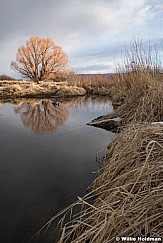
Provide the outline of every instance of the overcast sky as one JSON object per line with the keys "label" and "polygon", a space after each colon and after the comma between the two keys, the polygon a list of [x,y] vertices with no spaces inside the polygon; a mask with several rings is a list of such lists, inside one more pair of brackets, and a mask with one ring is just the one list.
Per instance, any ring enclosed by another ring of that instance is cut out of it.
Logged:
{"label": "overcast sky", "polygon": [[67,53],[69,60],[69,68],[78,73],[103,73],[114,72],[115,68],[115,61],[118,61],[124,45],[128,45],[131,40],[137,36],[144,40],[154,39],[161,40],[163,35],[163,4],[161,0],[0,0],[0,74],[4,73],[8,75],[16,76],[15,72],[10,69],[10,62],[16,58],[16,53],[20,45],[26,42],[27,39],[32,36],[49,37]]}

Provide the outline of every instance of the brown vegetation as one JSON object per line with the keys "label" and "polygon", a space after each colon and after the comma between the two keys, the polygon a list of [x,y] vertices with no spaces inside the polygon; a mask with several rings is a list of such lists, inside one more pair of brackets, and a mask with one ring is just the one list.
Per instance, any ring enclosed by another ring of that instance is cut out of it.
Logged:
{"label": "brown vegetation", "polygon": [[[120,236],[143,237],[149,235],[153,237],[163,237],[162,227],[163,225],[163,182],[162,178],[163,170],[162,164],[163,148],[163,127],[156,125],[130,124],[120,133],[109,147],[106,157],[107,163],[103,169],[103,173],[95,180],[92,186],[93,191],[81,199],[81,198],[68,209],[66,213],[71,212],[70,220],[62,229],[61,236],[58,242],[72,242],[77,243],[81,242],[104,243],[115,242],[116,237]],[[80,213],[74,215],[72,210],[76,211],[76,207],[81,209]]]}
{"label": "brown vegetation", "polygon": [[22,74],[26,77],[38,83],[38,82],[42,80],[55,78],[55,76],[59,73],[63,72],[64,68],[67,63],[67,58],[66,54],[62,51],[62,48],[54,44],[54,43],[51,39],[47,38],[48,39],[42,39],[38,37],[31,37],[26,43],[26,45],[22,45],[18,50],[17,56],[16,57],[16,61],[11,63],[11,68],[12,68]]}
{"label": "brown vegetation", "polygon": [[99,75],[82,75],[71,72],[68,76],[67,79],[69,84],[71,85],[75,85],[79,87],[82,87],[87,90],[86,91],[88,95],[111,95],[111,88],[114,86],[117,79],[117,74],[109,75],[97,74]]}
{"label": "brown vegetation", "polygon": [[[136,83],[135,81],[135,85],[128,93],[122,104],[111,116],[112,118],[117,116],[122,118],[122,122],[123,124],[127,124],[131,122],[144,122],[163,121],[163,80],[155,77],[145,76],[144,74],[144,78],[140,83],[139,80]],[[142,78],[139,75],[140,79]]]}
{"label": "brown vegetation", "polygon": [[[131,53],[129,53],[125,61],[124,67],[118,70],[117,77],[115,84],[111,88],[111,93],[113,104],[116,103],[121,104],[109,118],[122,117],[122,125],[132,122],[144,122],[163,121],[163,74],[159,66],[159,62],[156,50],[152,50],[149,46],[147,50],[138,42],[134,42],[131,48]],[[156,57],[154,59],[154,53]]]}
{"label": "brown vegetation", "polygon": [[66,97],[70,96],[85,95],[86,91],[82,87],[78,87],[67,85],[67,82],[47,82],[41,81],[37,84],[33,82],[27,81],[7,81],[3,80],[5,81],[0,81],[0,98],[12,98],[10,97],[17,98],[24,97],[28,98],[49,97],[59,96],[60,97]]}

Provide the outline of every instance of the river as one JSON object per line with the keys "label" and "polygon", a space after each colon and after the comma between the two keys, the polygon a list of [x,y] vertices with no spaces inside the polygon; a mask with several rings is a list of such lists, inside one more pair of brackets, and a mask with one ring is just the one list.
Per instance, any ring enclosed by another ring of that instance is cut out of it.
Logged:
{"label": "river", "polygon": [[[0,183],[1,187],[0,194],[0,242],[5,243],[21,243],[26,242],[55,214],[76,200],[77,196],[81,196],[86,193],[86,189],[91,183],[95,177],[94,171],[98,171],[98,164],[95,158],[102,156],[105,152],[106,146],[112,141],[114,134],[104,130],[86,125],[85,124],[98,116],[111,113],[113,109],[111,103],[106,97],[102,98],[89,98],[82,97],[57,100],[48,100],[22,99],[0,104]],[[43,243],[50,243],[55,242],[55,226],[52,225],[44,237],[39,239],[38,242]]]}

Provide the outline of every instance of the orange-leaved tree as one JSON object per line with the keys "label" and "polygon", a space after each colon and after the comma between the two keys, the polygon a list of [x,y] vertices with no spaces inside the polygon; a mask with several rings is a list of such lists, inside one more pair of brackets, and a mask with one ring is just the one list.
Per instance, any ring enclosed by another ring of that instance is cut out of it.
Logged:
{"label": "orange-leaved tree", "polygon": [[16,61],[12,62],[11,63],[11,68],[17,71],[22,74],[26,77],[38,83],[39,83],[39,81],[51,78],[54,78],[58,73],[63,72],[67,63],[67,55],[65,54],[60,46],[55,45],[55,43],[50,39],[49,38],[45,39],[37,37],[31,37],[26,43],[25,45],[21,45],[21,46],[18,50],[16,57]]}

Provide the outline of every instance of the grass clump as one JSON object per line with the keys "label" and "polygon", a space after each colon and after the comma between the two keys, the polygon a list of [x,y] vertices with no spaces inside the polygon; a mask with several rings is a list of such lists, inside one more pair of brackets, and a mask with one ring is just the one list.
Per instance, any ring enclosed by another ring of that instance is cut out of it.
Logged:
{"label": "grass clump", "polygon": [[70,96],[77,96],[84,95],[86,94],[86,90],[84,88],[75,86],[70,86],[64,85],[62,86],[57,88],[56,93],[56,95],[63,96],[63,97]]}

